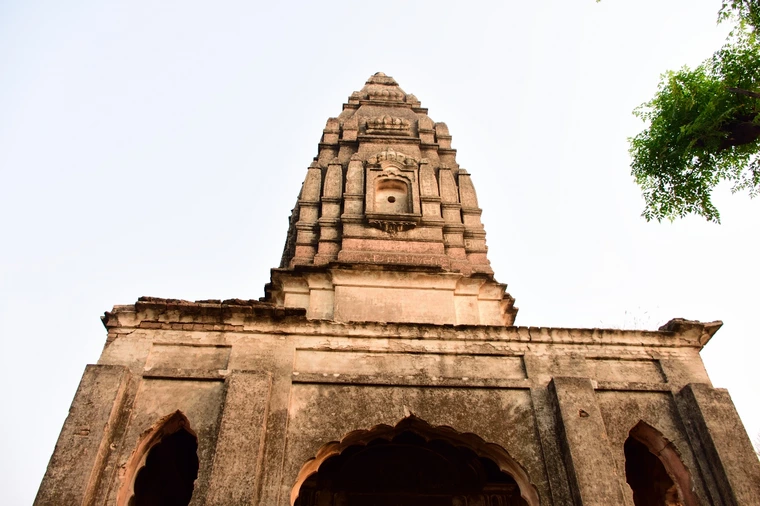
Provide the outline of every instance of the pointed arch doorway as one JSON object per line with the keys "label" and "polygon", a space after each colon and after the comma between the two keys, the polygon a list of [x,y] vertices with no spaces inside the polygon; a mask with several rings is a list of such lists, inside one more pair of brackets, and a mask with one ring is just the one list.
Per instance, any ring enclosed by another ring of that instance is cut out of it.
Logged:
{"label": "pointed arch doorway", "polygon": [[522,468],[498,445],[487,443],[474,434],[462,434],[448,427],[433,427],[413,415],[404,419],[394,427],[384,425],[350,433],[339,442],[331,442],[321,447],[316,456],[302,467],[292,491],[290,505],[296,506],[539,506],[537,491]]}
{"label": "pointed arch doorway", "polygon": [[683,462],[679,453],[673,444],[669,441],[655,428],[643,421],[639,421],[637,425],[632,428],[624,445],[626,481],[633,492],[633,499],[635,506],[661,505],[668,506],[700,506],[701,503],[695,492],[691,474]]}
{"label": "pointed arch doorway", "polygon": [[199,469],[199,461],[197,453],[198,443],[197,435],[190,427],[190,422],[181,411],[176,411],[160,420],[141,435],[137,446],[127,463],[121,488],[118,494],[116,503],[120,506],[185,506],[190,503]]}

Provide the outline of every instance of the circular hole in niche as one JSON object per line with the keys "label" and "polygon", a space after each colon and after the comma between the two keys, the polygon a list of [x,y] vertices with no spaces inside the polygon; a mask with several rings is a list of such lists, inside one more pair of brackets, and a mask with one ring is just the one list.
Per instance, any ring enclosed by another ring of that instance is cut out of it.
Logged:
{"label": "circular hole in niche", "polygon": [[388,198],[387,199],[389,203],[394,203],[396,200],[397,199],[393,196],[388,196]]}

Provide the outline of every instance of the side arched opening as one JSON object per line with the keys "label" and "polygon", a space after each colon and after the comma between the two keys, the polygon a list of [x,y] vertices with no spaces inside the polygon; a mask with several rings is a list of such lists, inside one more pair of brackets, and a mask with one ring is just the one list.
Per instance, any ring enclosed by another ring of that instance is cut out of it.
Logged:
{"label": "side arched opening", "polygon": [[633,492],[634,506],[700,506],[700,502],[694,492],[690,473],[683,463],[675,447],[658,431],[641,420],[630,432],[624,446],[626,480]]}
{"label": "side arched opening", "polygon": [[135,451],[131,457],[126,469],[124,484],[119,494],[118,505],[123,506],[187,506],[191,499],[199,467],[199,462],[197,454],[198,442],[197,437],[190,427],[189,421],[179,410],[158,422],[155,426],[142,435]]}
{"label": "side arched opening", "polygon": [[434,428],[416,417],[403,419],[396,427],[382,426],[350,434],[340,442],[329,443],[321,448],[316,457],[304,466],[291,496],[292,506],[357,506],[361,505],[388,506],[539,506],[536,489],[528,481],[525,473],[502,448],[485,442],[473,434],[461,434],[447,427]]}

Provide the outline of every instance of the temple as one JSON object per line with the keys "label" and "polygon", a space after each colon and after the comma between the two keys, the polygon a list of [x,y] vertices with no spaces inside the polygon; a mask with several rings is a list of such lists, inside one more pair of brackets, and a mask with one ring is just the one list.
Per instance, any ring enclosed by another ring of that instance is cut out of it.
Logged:
{"label": "temple", "polygon": [[182,300],[147,297],[105,313],[106,342],[98,364],[87,365],[34,505],[208,506],[592,506],[731,506],[760,504],[760,464],[726,390],[713,388],[698,354],[722,324],[673,319],[657,331],[515,327],[517,309],[504,284],[497,282],[489,262],[485,231],[472,177],[457,163],[448,126],[432,120],[415,96],[404,92],[393,78],[378,72],[348,98],[339,117],[329,118],[293,209],[280,265],[273,269],[262,300]]}

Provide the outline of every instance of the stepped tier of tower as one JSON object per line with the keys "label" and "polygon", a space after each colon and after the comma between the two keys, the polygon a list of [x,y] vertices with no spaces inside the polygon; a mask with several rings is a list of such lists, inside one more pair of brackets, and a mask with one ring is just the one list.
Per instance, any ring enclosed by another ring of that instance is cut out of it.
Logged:
{"label": "stepped tier of tower", "polygon": [[415,96],[404,92],[393,78],[377,72],[359,92],[352,93],[339,116],[327,120],[317,155],[308,170],[291,219],[280,268],[272,271],[272,282],[267,289],[267,299],[284,307],[305,307],[308,317],[341,321],[375,321],[461,324],[512,325],[515,316],[514,299],[504,292],[507,286],[496,282],[489,262],[480,208],[470,174],[458,165],[447,125],[432,120]]}

